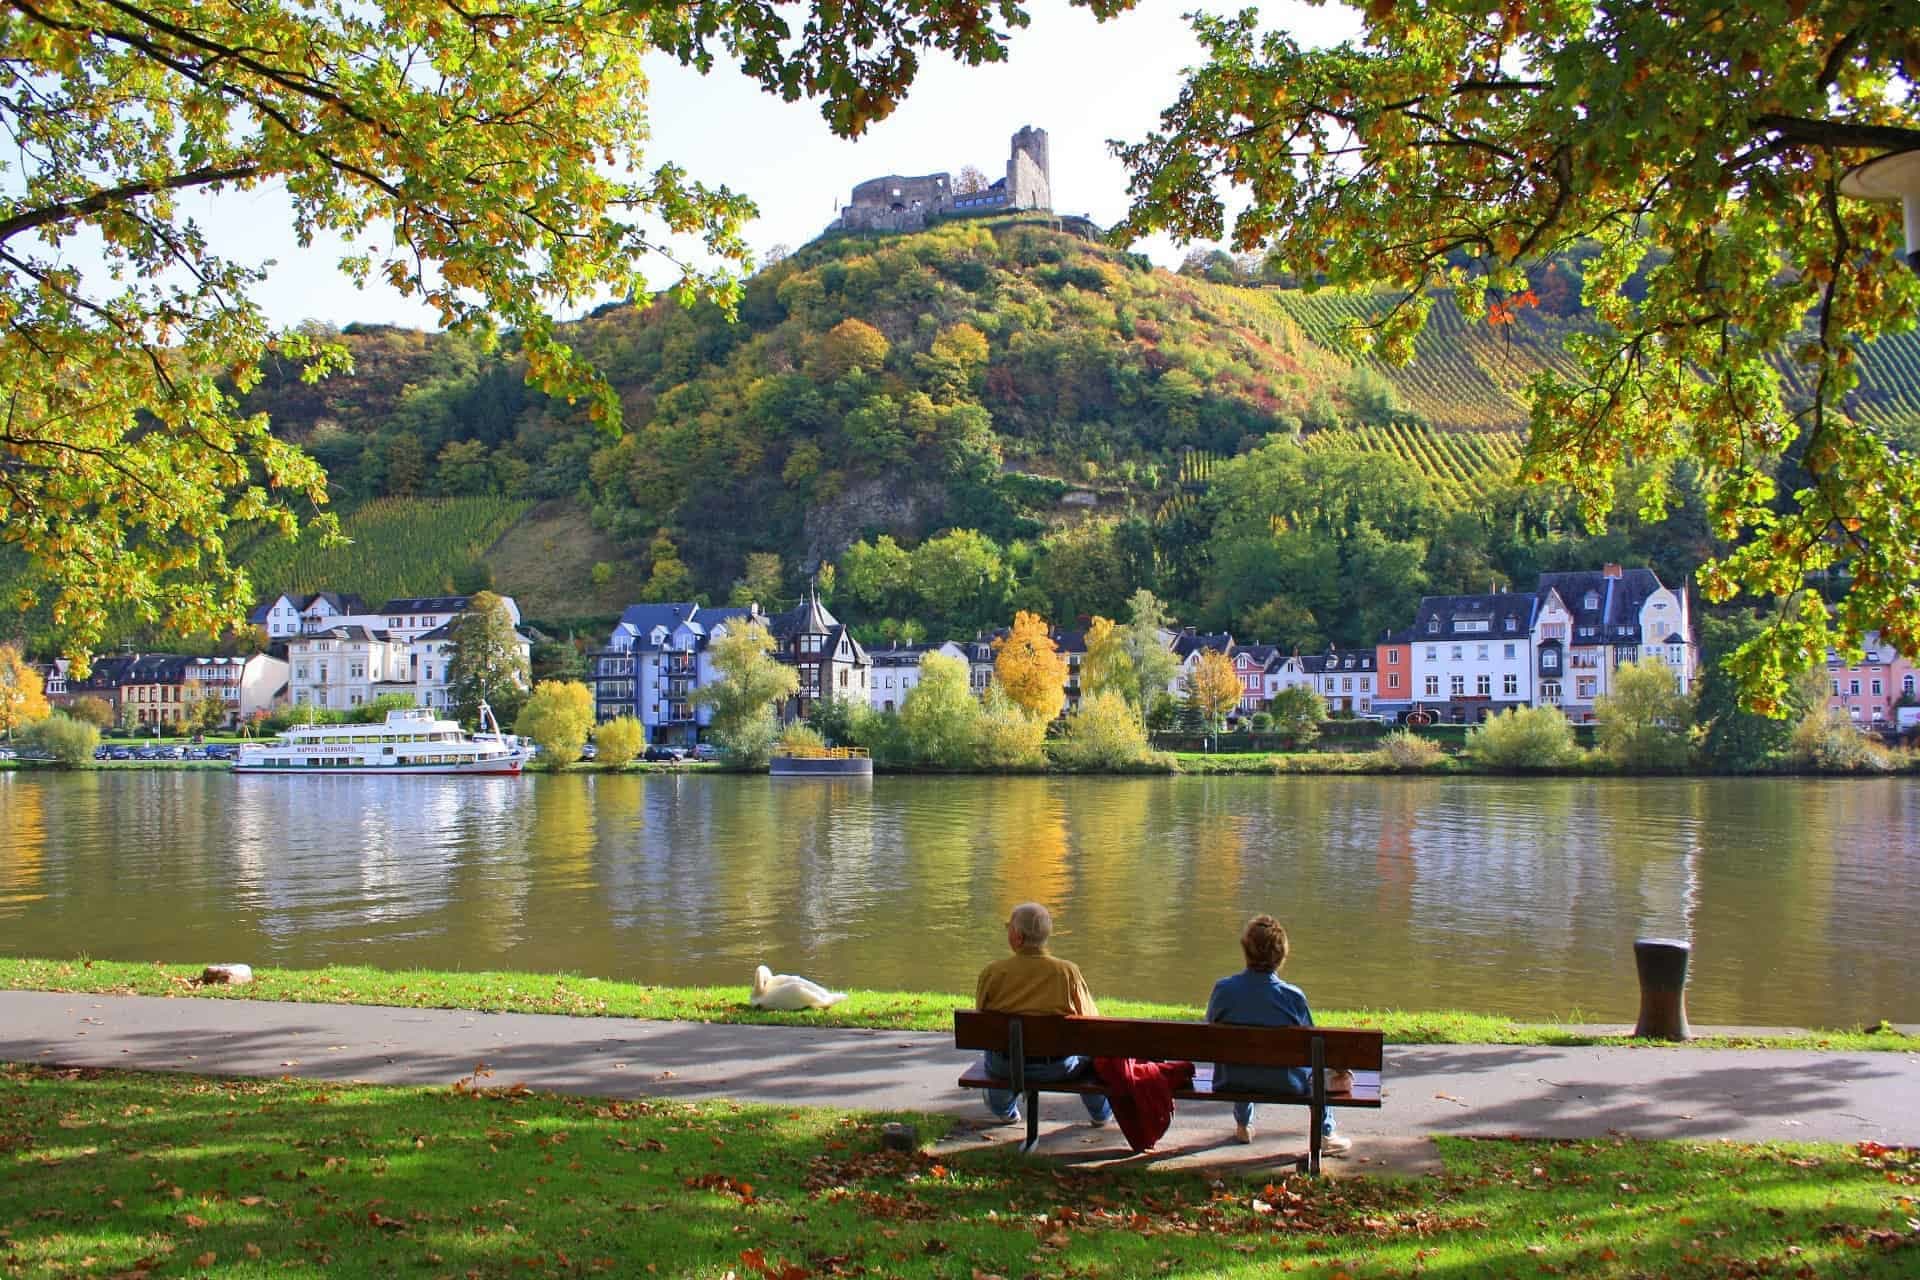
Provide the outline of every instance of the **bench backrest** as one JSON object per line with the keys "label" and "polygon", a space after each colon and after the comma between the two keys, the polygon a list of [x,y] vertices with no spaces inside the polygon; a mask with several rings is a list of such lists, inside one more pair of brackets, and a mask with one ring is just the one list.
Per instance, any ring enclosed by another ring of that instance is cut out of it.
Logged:
{"label": "bench backrest", "polygon": [[1312,1039],[1322,1039],[1326,1068],[1376,1072],[1383,1068],[1383,1033],[1379,1031],[1313,1027],[1254,1027],[1189,1022],[1052,1015],[1020,1015],[964,1010],[954,1011],[955,1049],[1007,1051],[1010,1022],[1016,1019],[1022,1024],[1024,1051],[1028,1057],[1078,1055],[1164,1060],[1217,1061],[1249,1066],[1310,1067]]}

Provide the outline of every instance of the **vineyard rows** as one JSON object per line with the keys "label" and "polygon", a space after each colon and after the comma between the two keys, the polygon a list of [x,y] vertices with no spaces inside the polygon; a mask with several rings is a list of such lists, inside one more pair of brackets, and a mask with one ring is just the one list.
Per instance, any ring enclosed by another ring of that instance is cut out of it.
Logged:
{"label": "vineyard rows", "polygon": [[1445,432],[1426,426],[1394,424],[1383,426],[1353,426],[1312,433],[1304,437],[1304,446],[1313,451],[1344,451],[1387,454],[1405,460],[1426,478],[1441,509],[1451,511],[1472,506],[1490,488],[1515,477],[1524,441],[1519,432]]}
{"label": "vineyard rows", "polygon": [[[1536,316],[1506,326],[1468,320],[1447,296],[1436,298],[1424,330],[1415,342],[1413,361],[1403,366],[1368,360],[1394,387],[1407,411],[1448,429],[1517,431],[1527,419],[1526,395],[1529,382],[1542,370],[1568,371],[1572,364],[1560,345],[1563,331],[1558,321],[1541,326]],[[1353,342],[1359,327],[1384,315],[1393,303],[1392,295],[1287,292],[1276,295],[1279,305],[1317,341],[1360,361]]]}
{"label": "vineyard rows", "polygon": [[[1576,377],[1572,361],[1560,344],[1569,322],[1522,314],[1518,322],[1498,326],[1467,319],[1447,296],[1436,299],[1410,365],[1375,364],[1394,386],[1406,410],[1441,427],[1463,429],[1518,429],[1527,419],[1526,398],[1529,381],[1543,369]],[[1880,337],[1864,346],[1861,383],[1848,397],[1846,408],[1856,419],[1886,431],[1902,443],[1920,444],[1920,331]],[[1271,298],[1316,342],[1358,360],[1352,340],[1357,327],[1382,316],[1394,302],[1391,294],[1274,291]],[[1775,362],[1795,395],[1807,392],[1799,369],[1784,352]]]}
{"label": "vineyard rows", "polygon": [[484,552],[528,509],[530,503],[495,496],[427,499],[387,498],[369,503],[341,521],[348,546],[324,547],[313,534],[294,541],[277,538],[259,541],[242,557],[257,592],[264,599],[282,591],[293,593],[333,590],[358,594],[373,602],[395,597],[438,594],[455,590],[455,578],[476,567]]}

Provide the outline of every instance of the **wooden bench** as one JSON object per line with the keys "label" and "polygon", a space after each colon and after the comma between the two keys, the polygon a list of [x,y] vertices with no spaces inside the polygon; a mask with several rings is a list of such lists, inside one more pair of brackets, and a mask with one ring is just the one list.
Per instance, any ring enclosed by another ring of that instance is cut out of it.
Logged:
{"label": "wooden bench", "polygon": [[[955,1010],[955,1049],[1002,1051],[1011,1065],[1010,1079],[991,1078],[979,1061],[958,1080],[962,1088],[1003,1090],[1024,1096],[1027,1131],[1021,1150],[1030,1153],[1038,1138],[1038,1095],[1041,1091],[1078,1094],[1105,1093],[1090,1070],[1069,1081],[1029,1084],[1025,1076],[1024,1059],[1074,1056],[1193,1061],[1197,1070],[1193,1087],[1176,1091],[1175,1099],[1306,1106],[1310,1111],[1309,1150],[1302,1164],[1311,1175],[1320,1172],[1323,1122],[1328,1107],[1380,1108],[1384,1034],[1378,1031],[1309,1027],[1268,1028],[1201,1023],[1046,1015],[1021,1015]],[[1212,1089],[1214,1063],[1309,1069],[1311,1089],[1301,1094]],[[1329,1091],[1327,1073],[1343,1069],[1353,1073],[1349,1090]]]}

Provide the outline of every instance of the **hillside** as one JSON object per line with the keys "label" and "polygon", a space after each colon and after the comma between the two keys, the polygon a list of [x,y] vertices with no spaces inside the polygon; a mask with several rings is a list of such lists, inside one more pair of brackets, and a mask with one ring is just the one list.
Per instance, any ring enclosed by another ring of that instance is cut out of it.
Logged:
{"label": "hillside", "polygon": [[[1406,368],[1355,357],[1347,334],[1388,304],[1385,298],[1226,283],[1164,271],[1045,219],[951,221],[919,234],[824,237],[749,280],[736,319],[666,300],[602,308],[571,335],[618,387],[627,421],[618,440],[524,385],[511,349],[489,354],[458,338],[375,327],[344,331],[356,372],[308,387],[291,367],[275,367],[248,403],[326,464],[354,546],[346,552],[259,544],[242,551],[262,592],[325,584],[375,594],[487,581],[521,596],[531,616],[550,621],[603,614],[627,598],[729,594],[755,554],[778,556],[776,580],[791,595],[820,562],[854,560],[883,533],[909,549],[950,528],[977,532],[1000,563],[967,562],[975,600],[934,604],[903,588],[867,583],[855,603],[946,628],[969,625],[1018,600],[1064,616],[1117,605],[1127,584],[1153,586],[1186,617],[1311,641],[1355,637],[1366,618],[1333,622],[1280,572],[1268,601],[1225,581],[1227,509],[1254,482],[1236,462],[1267,439],[1298,441],[1316,485],[1351,457],[1381,460],[1417,486],[1420,517],[1394,535],[1417,549],[1418,583],[1442,590],[1609,552],[1640,556],[1682,575],[1709,550],[1702,522],[1684,517],[1656,536],[1629,519],[1595,539],[1575,530],[1564,502],[1514,485],[1529,379],[1563,363],[1560,341],[1580,324],[1577,261],[1550,263],[1539,272],[1540,303],[1501,326],[1471,323],[1442,300]],[[1853,413],[1902,437],[1920,438],[1920,338],[1907,335],[1871,347]],[[1301,516],[1291,507],[1263,517],[1275,538]]]}
{"label": "hillside", "polygon": [[[1155,509],[1179,492],[1178,459],[1192,452],[1228,458],[1268,435],[1369,427],[1512,433],[1525,428],[1525,386],[1540,370],[1565,366],[1559,343],[1579,323],[1577,264],[1545,268],[1541,305],[1500,326],[1469,322],[1442,299],[1408,367],[1383,366],[1352,354],[1348,333],[1387,305],[1385,298],[1226,285],[1149,268],[1144,260],[1029,219],[957,221],[914,235],[824,238],[752,278],[734,324],[709,307],[686,311],[670,300],[608,308],[576,326],[575,337],[620,389],[628,435],[616,444],[521,384],[511,355],[483,355],[459,340],[382,329],[348,330],[357,372],[308,388],[284,368],[253,398],[284,434],[316,452],[348,503],[378,496],[495,494],[589,502],[597,526],[641,559],[664,528],[699,585],[723,588],[751,550],[777,550],[810,561],[832,556],[857,534],[884,529],[909,538],[955,523],[1004,537],[1031,536],[1059,506],[1061,486],[1022,479],[1023,472],[1098,492],[1101,502]],[[1902,435],[1920,434],[1920,338],[1906,334],[1870,349],[1855,415]],[[1393,436],[1349,430],[1333,438],[1360,448],[1393,447]]]}

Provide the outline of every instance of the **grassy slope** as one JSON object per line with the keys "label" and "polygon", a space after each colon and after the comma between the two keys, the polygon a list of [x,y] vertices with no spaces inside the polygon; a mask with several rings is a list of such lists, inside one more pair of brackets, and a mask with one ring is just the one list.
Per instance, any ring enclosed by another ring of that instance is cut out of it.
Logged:
{"label": "grassy slope", "polygon": [[[492,571],[495,589],[516,599],[525,617],[547,620],[615,615],[639,597],[644,581],[634,558],[593,527],[584,510],[570,500],[551,500],[537,506],[511,527],[487,550],[483,558]],[[613,576],[603,585],[596,586],[591,579],[594,564],[603,562],[613,566]]]}
{"label": "grassy slope", "polygon": [[[967,996],[949,993],[855,991],[832,1009],[803,1013],[773,1013],[750,1008],[747,987],[672,988],[578,976],[496,972],[389,971],[336,965],[312,971],[255,968],[255,982],[241,987],[197,986],[198,967],[128,962],[0,957],[0,988],[103,994],[448,1008],[725,1023],[828,1026],[949,1031],[952,1009],[972,1006]],[[1556,1024],[1521,1024],[1500,1016],[1449,1011],[1327,1010],[1316,1013],[1321,1024],[1380,1028],[1393,1043],[1611,1044],[1645,1043],[1600,1037]],[[1831,1030],[1790,1037],[1699,1040],[1706,1045],[1920,1052],[1920,1037],[1894,1033]],[[1199,1007],[1102,997],[1100,1011],[1107,1016],[1197,1020],[1204,1015]]]}
{"label": "grassy slope", "polygon": [[[1911,1153],[1864,1148],[1440,1140],[1446,1174],[1430,1180],[1303,1180],[1263,1168],[1218,1179],[1126,1169],[1076,1176],[997,1151],[880,1154],[875,1117],[829,1111],[530,1096],[505,1081],[423,1090],[70,1072],[8,1066],[0,1079],[0,1274],[118,1275],[733,1276],[794,1280],[822,1274],[973,1278],[1034,1275],[1255,1277],[1296,1269],[1323,1276],[1594,1276],[1913,1275],[1920,1235],[1909,1226],[1919,1177]],[[922,1136],[937,1136],[947,1121],[921,1116]]]}

